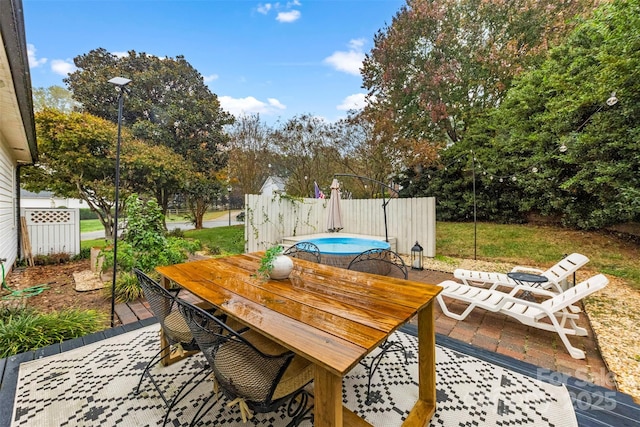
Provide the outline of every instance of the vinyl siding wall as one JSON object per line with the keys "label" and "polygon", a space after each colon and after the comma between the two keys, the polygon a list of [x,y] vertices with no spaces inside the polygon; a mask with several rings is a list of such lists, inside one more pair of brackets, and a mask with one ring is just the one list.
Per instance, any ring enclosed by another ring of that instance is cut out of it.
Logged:
{"label": "vinyl siding wall", "polygon": [[7,259],[4,263],[5,275],[16,260],[17,250],[17,225],[16,210],[15,177],[16,166],[8,151],[0,133],[0,259]]}

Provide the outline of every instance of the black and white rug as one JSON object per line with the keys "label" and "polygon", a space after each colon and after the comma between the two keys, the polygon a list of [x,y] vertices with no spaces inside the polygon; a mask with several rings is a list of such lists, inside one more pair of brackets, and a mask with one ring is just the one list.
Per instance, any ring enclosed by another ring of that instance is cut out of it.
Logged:
{"label": "black and white rug", "polygon": [[[159,328],[157,324],[57,355],[21,364],[15,398],[12,426],[161,426],[167,408],[148,378],[144,380],[140,394],[133,393],[146,362],[158,349]],[[430,426],[578,426],[569,394],[564,386],[555,386],[438,345],[437,350],[437,408]],[[375,427],[400,426],[417,399],[417,338],[398,331],[393,339],[402,341],[410,354],[409,364],[405,364],[400,352],[386,354],[373,380],[372,388],[379,397],[375,403],[366,405],[366,369],[359,366],[349,373],[343,381],[344,404]],[[170,398],[186,380],[202,366],[204,358],[199,354],[167,367],[155,366],[153,376],[161,386],[164,394]],[[206,380],[172,411],[169,426],[188,425],[203,400],[212,391],[212,381]],[[237,406],[229,408],[223,400],[207,416],[201,425],[244,426]],[[270,426],[284,426],[288,421],[284,409],[274,414],[258,414],[245,425]]]}

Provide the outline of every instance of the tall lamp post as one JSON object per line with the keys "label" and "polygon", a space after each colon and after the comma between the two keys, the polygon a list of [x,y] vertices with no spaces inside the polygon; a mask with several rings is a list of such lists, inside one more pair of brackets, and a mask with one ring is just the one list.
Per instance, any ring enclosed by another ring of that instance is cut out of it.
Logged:
{"label": "tall lamp post", "polygon": [[231,226],[231,194],[232,188],[230,185],[227,187],[228,195],[229,213],[229,226]]}
{"label": "tall lamp post", "polygon": [[118,92],[118,120],[117,143],[116,155],[115,178],[115,212],[113,236],[114,259],[113,264],[113,270],[111,296],[111,327],[114,327],[115,307],[115,295],[117,264],[117,252],[119,209],[119,191],[120,169],[120,158],[121,136],[123,101],[124,93],[129,91],[125,88],[132,80],[121,77],[114,77],[107,82],[115,85]]}

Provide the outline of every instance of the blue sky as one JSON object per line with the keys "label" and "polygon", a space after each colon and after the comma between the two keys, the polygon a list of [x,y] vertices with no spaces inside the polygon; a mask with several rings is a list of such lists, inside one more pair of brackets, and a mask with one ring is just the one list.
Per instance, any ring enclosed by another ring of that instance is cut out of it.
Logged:
{"label": "blue sky", "polygon": [[33,87],[64,86],[62,79],[74,68],[72,58],[100,47],[118,55],[133,50],[162,57],[181,55],[202,74],[211,91],[219,97],[223,108],[235,115],[257,113],[268,123],[287,120],[293,116],[308,113],[333,121],[345,116],[348,109],[362,107],[365,92],[362,88],[362,79],[358,71],[365,53],[371,50],[375,33],[390,23],[405,0],[300,0],[276,3],[237,0],[23,0],[25,25]]}

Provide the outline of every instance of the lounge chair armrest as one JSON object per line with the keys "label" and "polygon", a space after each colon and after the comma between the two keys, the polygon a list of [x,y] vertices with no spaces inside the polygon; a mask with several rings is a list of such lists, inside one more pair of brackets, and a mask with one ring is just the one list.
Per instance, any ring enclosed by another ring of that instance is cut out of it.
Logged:
{"label": "lounge chair armrest", "polygon": [[510,271],[513,272],[519,272],[536,274],[540,274],[544,272],[545,271],[537,268],[524,266],[516,266]]}

